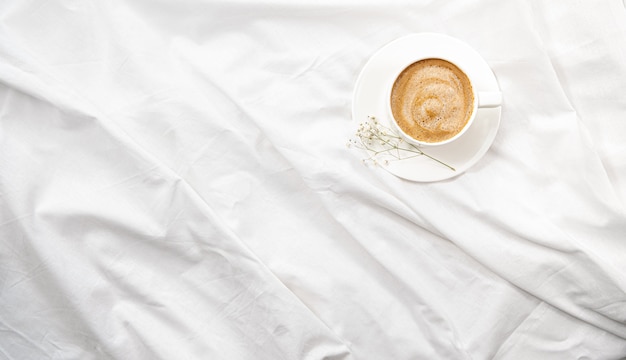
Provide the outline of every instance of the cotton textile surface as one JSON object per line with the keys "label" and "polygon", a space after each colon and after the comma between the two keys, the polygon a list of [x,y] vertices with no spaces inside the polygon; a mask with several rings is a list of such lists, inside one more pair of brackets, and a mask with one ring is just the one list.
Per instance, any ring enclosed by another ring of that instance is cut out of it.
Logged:
{"label": "cotton textile surface", "polygon": [[[626,10],[622,0],[324,1],[154,1],[4,0],[0,6],[0,359],[625,359],[626,352]],[[411,182],[360,162],[365,154],[345,146],[360,119],[351,119],[352,95],[359,72],[377,50],[399,37],[420,32],[442,33],[464,41],[478,51],[493,70],[503,94],[501,124],[492,147],[476,165],[453,179],[430,183]]]}

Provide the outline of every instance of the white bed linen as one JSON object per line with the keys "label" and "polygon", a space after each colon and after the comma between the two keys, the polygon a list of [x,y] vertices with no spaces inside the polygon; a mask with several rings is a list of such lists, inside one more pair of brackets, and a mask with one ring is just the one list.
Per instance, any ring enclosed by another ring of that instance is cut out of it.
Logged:
{"label": "white bed linen", "polygon": [[[626,12],[621,0],[575,1],[346,1],[139,1],[14,1],[0,2],[0,359],[624,359],[626,354]],[[360,162],[363,154],[344,146],[356,129],[350,116],[355,80],[369,57],[387,43],[404,35],[427,31],[453,35],[474,47],[492,67],[503,93],[501,126],[492,148],[478,164],[457,178],[435,183],[412,183]]]}

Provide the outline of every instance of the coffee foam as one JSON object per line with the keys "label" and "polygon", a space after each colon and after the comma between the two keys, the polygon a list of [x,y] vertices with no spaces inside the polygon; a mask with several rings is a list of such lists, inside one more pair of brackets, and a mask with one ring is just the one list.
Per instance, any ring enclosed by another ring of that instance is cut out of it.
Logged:
{"label": "coffee foam", "polygon": [[408,135],[417,140],[430,143],[443,141],[453,137],[462,130],[472,115],[474,100],[471,84],[467,76],[458,67],[447,61],[439,59],[425,59],[414,63],[407,67],[398,77],[393,86],[390,99],[392,113],[401,129]]}

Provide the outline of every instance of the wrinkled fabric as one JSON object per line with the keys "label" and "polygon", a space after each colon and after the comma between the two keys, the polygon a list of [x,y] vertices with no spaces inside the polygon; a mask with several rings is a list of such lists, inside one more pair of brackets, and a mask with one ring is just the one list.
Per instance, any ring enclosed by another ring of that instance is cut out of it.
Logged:
{"label": "wrinkled fabric", "polygon": [[[622,0],[584,2],[523,0],[421,1],[138,1],[13,1],[0,2],[0,359],[626,359],[626,121],[626,8]],[[423,184],[400,179],[378,167],[362,165],[363,153],[345,146],[360,119],[351,119],[352,95],[357,77],[370,56],[390,41],[419,31],[453,35],[475,48],[492,68],[503,94],[500,129],[488,153],[464,174],[444,181]]]}

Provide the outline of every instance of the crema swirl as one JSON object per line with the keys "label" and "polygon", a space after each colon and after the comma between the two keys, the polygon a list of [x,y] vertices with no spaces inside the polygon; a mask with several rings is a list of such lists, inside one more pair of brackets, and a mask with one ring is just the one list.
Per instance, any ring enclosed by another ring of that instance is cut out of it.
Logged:
{"label": "crema swirl", "polygon": [[408,135],[419,141],[431,143],[440,142],[451,138],[461,131],[472,116],[474,101],[472,86],[466,74],[453,64],[447,61],[439,59],[425,59],[414,63],[409,66],[399,75],[394,84],[391,93],[391,108],[393,116],[401,129]]}

